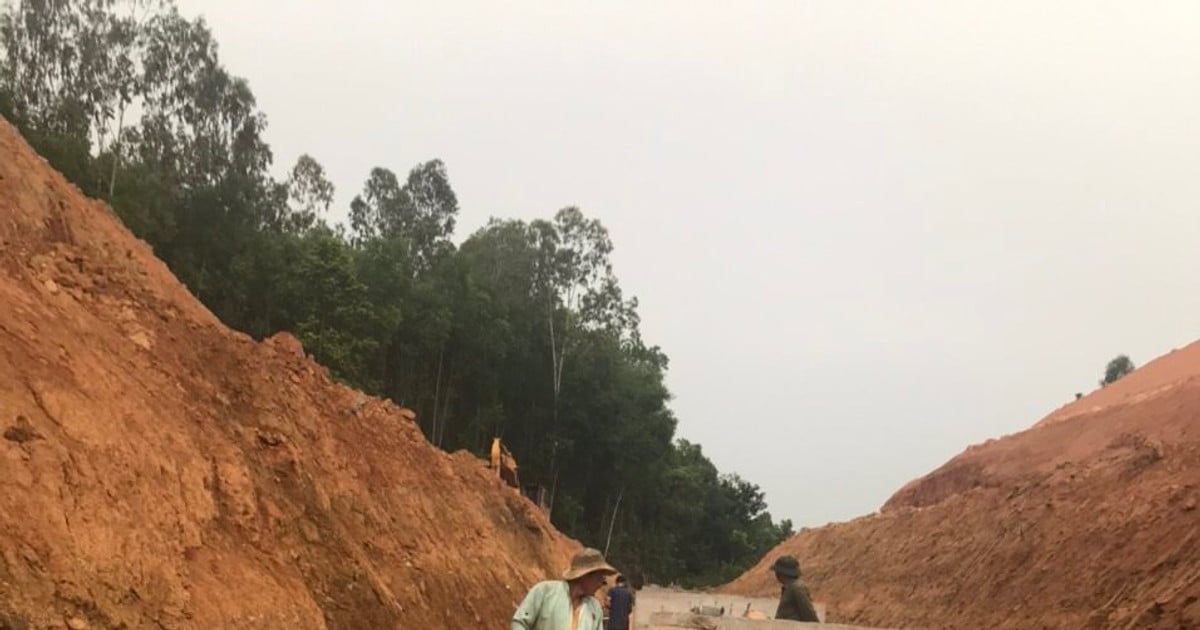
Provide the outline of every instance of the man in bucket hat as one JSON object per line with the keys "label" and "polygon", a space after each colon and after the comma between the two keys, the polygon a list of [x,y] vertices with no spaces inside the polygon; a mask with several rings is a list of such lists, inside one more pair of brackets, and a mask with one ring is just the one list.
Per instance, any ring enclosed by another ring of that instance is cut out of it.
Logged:
{"label": "man in bucket hat", "polygon": [[781,586],[781,595],[775,619],[814,622],[819,622],[818,616],[812,604],[808,590],[800,580],[800,569],[798,561],[795,557],[788,555],[778,557],[771,568]]}
{"label": "man in bucket hat", "polygon": [[603,610],[593,594],[604,584],[607,577],[618,572],[606,562],[601,552],[595,549],[587,548],[575,554],[561,580],[543,581],[533,586],[514,614],[511,623],[511,630],[603,630]]}

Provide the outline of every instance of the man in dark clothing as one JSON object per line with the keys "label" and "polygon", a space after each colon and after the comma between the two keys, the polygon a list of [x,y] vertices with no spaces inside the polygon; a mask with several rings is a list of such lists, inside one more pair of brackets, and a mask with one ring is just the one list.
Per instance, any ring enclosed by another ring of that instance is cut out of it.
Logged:
{"label": "man in dark clothing", "polygon": [[775,619],[814,622],[819,622],[818,616],[811,602],[811,598],[807,589],[800,580],[800,568],[797,559],[792,556],[780,556],[771,567],[781,586],[781,595]]}
{"label": "man in dark clothing", "polygon": [[617,575],[614,588],[608,590],[608,604],[609,618],[607,630],[633,630],[633,612],[636,598],[623,575]]}

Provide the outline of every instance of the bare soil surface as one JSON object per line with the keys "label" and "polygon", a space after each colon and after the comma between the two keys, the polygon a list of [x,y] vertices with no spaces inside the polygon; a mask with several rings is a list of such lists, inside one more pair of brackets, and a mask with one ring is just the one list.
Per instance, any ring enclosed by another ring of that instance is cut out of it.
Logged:
{"label": "bare soil surface", "polygon": [[771,597],[749,597],[733,594],[696,592],[649,586],[637,592],[637,604],[635,608],[635,622],[641,627],[648,627],[650,615],[656,612],[690,612],[693,607],[704,606],[719,608],[724,607],[726,616],[742,616],[748,606],[764,614],[768,618],[773,617],[778,601],[778,595]]}
{"label": "bare soil surface", "polygon": [[900,489],[876,515],[802,532],[784,543],[723,590],[744,595],[768,595],[774,588],[767,567],[781,552],[797,555],[815,598],[828,603],[830,621],[907,628],[1071,628],[1170,629],[1200,628],[1200,391],[1200,342],[1159,358],[1112,385],[1061,408],[1026,431],[970,447],[938,469]]}
{"label": "bare soil surface", "polygon": [[130,235],[108,207],[85,198],[31,150],[7,122],[0,122],[0,469],[0,628],[305,628],[507,628],[507,621],[530,583],[561,571],[576,544],[553,529],[540,511],[488,474],[484,462],[465,453],[445,454],[426,442],[408,411],[337,384],[286,334],[261,343],[223,327],[142,243]]}

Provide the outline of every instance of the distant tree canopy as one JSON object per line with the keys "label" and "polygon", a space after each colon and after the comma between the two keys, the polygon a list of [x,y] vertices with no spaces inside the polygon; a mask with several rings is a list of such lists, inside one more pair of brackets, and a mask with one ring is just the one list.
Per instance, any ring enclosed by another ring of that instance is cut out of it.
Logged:
{"label": "distant tree canopy", "polygon": [[1135,365],[1128,356],[1122,354],[1109,361],[1105,369],[1104,377],[1099,384],[1106,386],[1115,382],[1131,372],[1135,370]]}
{"label": "distant tree canopy", "polygon": [[267,123],[247,82],[225,70],[207,24],[182,17],[169,0],[24,0],[0,8],[0,114],[12,122],[47,160],[89,195],[106,200],[134,233],[148,242],[192,292],[227,324],[259,338],[288,330],[339,379],[414,409],[426,437],[440,448],[485,454],[493,436],[500,436],[520,461],[523,479],[547,486],[552,494],[552,519],[560,529],[592,546],[610,547],[613,562],[652,581],[692,585],[720,583],[739,574],[793,531],[790,521],[774,522],[759,487],[735,475],[720,473],[697,444],[678,439],[664,379],[668,356],[641,336],[637,299],[624,296],[609,259],[614,246],[602,222],[571,206],[534,222],[495,219],[456,246],[453,239],[459,207],[446,164],[435,158],[412,167],[404,178],[382,165],[372,169],[348,209],[349,225],[330,225],[326,219],[335,190],[317,159],[302,154],[282,182],[270,174],[274,155],[262,136]]}

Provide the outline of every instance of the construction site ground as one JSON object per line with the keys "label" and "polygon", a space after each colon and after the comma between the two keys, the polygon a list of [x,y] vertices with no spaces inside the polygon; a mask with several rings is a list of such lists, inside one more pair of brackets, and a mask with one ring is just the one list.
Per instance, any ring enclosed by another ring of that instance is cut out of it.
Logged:
{"label": "construction site ground", "polygon": [[649,625],[638,626],[652,630],[802,630],[806,629],[817,630],[865,630],[864,626],[856,626],[780,620],[758,620],[739,617],[715,617],[684,613],[652,613]]}
{"label": "construction site ground", "polygon": [[[739,617],[743,615],[749,606],[751,610],[756,610],[769,617],[773,616],[778,602],[778,597],[749,597],[731,594],[690,591],[653,586],[648,586],[637,592],[637,605],[635,609],[635,620],[639,627],[649,627],[653,613],[686,613],[697,607],[724,607],[726,616]],[[825,605],[816,601],[815,606],[820,617],[824,619]]]}

